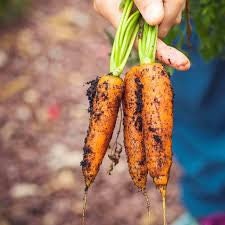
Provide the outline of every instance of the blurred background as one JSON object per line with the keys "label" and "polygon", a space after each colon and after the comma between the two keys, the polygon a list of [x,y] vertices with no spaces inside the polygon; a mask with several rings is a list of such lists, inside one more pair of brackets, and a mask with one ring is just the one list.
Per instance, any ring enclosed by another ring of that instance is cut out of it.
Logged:
{"label": "blurred background", "polygon": [[[109,55],[111,46],[105,31],[113,31],[112,27],[93,11],[91,1],[85,0],[47,0],[32,1],[28,0],[0,0],[0,144],[0,225],[77,225],[81,223],[83,190],[84,186],[80,165],[83,142],[86,133],[88,121],[88,102],[86,96],[87,82],[100,74],[108,72]],[[119,164],[110,177],[107,173],[110,161],[106,156],[100,172],[88,195],[87,224],[92,225],[114,225],[119,224],[128,225],[147,225],[147,213],[144,198],[133,185],[129,176],[124,151]],[[181,214],[183,210],[179,202],[179,194],[177,184],[179,169],[174,165],[168,190],[168,221],[171,222]],[[151,220],[153,225],[162,224],[161,196],[149,180],[148,188],[151,202]]]}

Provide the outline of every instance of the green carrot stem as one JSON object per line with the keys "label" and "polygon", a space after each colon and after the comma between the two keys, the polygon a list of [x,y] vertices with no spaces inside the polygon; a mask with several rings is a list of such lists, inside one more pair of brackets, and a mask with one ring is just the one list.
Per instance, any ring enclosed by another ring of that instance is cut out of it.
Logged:
{"label": "green carrot stem", "polygon": [[140,62],[143,57],[142,51],[143,53],[142,48],[142,40],[143,39],[139,38],[138,43],[138,51]]}
{"label": "green carrot stem", "polygon": [[157,45],[158,27],[159,26],[151,26],[149,25],[145,22],[143,31],[142,36],[139,40],[138,50],[139,54],[140,63],[143,64],[147,63],[151,63],[155,62],[155,58]]}
{"label": "green carrot stem", "polygon": [[149,36],[148,35],[149,27],[147,23],[145,21],[144,25],[144,29],[142,37],[143,41],[142,42],[142,50],[145,54],[147,50],[146,48]]}
{"label": "green carrot stem", "polygon": [[[119,34],[120,36],[122,26],[124,22],[124,18],[125,19],[129,4],[131,0],[123,0],[121,3],[122,6],[123,4],[123,12],[121,17],[120,24],[117,30],[113,45],[110,59],[110,69],[112,66],[112,68],[116,67],[116,63],[117,59],[115,57],[115,52],[118,52],[119,47],[118,44]],[[110,70],[111,72],[111,69]]]}
{"label": "green carrot stem", "polygon": [[138,11],[136,12],[130,17],[129,22],[128,24],[127,22],[127,27],[123,41],[123,46],[122,44],[121,49],[120,60],[122,60],[123,59],[126,53],[126,48],[127,50],[130,43],[129,41],[130,41],[132,34],[134,31],[136,27],[135,28],[135,24],[137,24],[137,21],[140,15],[140,14]]}
{"label": "green carrot stem", "polygon": [[133,6],[133,1],[131,1],[128,5],[127,10],[126,8],[126,13],[122,22],[120,23],[123,23],[123,26],[121,26],[121,30],[119,34],[120,34],[119,37],[119,43],[118,41],[119,47],[121,47],[123,43],[124,33],[125,35],[125,30],[127,26],[127,22],[128,22],[130,18],[129,17],[130,14]]}
{"label": "green carrot stem", "polygon": [[123,32],[124,25],[127,20],[127,18],[128,18],[131,11],[132,0],[125,0],[125,5],[123,10],[122,17],[120,23],[120,24],[116,33],[116,38],[119,40],[115,42],[115,45],[116,51],[119,51],[120,47],[120,41],[122,37],[121,37],[124,31]]}
{"label": "green carrot stem", "polygon": [[153,62],[155,62],[156,56],[157,45],[158,33],[158,26],[155,26],[154,29],[154,35],[153,33],[154,40],[153,45],[152,58]]}
{"label": "green carrot stem", "polygon": [[132,36],[130,43],[126,52],[126,54],[121,64],[118,69],[119,74],[121,74],[125,66],[131,51],[137,35],[138,33],[139,28],[139,24],[137,24]]}
{"label": "green carrot stem", "polygon": [[123,2],[124,6],[124,7],[121,19],[114,41],[111,54],[110,63],[110,72],[115,76],[120,76],[125,66],[133,46],[139,28],[139,24],[140,13],[137,11],[131,15],[130,16],[133,5],[133,0],[126,0]]}

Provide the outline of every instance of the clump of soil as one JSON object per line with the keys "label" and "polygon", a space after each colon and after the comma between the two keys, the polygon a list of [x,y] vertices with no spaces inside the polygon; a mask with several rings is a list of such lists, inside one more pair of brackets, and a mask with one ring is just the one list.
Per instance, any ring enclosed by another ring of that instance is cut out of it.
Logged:
{"label": "clump of soil", "polygon": [[86,96],[88,97],[89,105],[88,112],[91,113],[93,112],[93,104],[94,98],[96,94],[97,85],[99,80],[99,78],[97,75],[96,79],[90,81],[85,84],[89,84],[90,85],[86,92]]}
{"label": "clump of soil", "polygon": [[142,98],[142,92],[143,86],[139,78],[135,78],[135,81],[137,89],[135,92],[136,98],[136,113],[138,113],[142,112],[143,105]]}
{"label": "clump of soil", "polygon": [[142,112],[143,104],[142,97],[142,93],[143,85],[140,80],[140,78],[135,78],[136,88],[135,94],[136,96],[136,110],[135,114],[136,112],[138,115],[136,119],[135,124],[136,128],[140,131],[142,131],[142,116],[140,115],[138,114],[140,113]]}

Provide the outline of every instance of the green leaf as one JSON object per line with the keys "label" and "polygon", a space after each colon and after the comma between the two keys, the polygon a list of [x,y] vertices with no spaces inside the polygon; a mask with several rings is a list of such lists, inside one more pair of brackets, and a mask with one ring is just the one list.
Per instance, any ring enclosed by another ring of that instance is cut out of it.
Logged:
{"label": "green leaf", "polygon": [[[192,23],[200,39],[200,43],[199,50],[202,56],[207,60],[212,59],[216,57],[225,57],[225,31],[224,27],[225,17],[225,0],[219,0],[215,1],[207,0],[191,0],[191,15]],[[183,32],[181,26],[173,28],[172,30],[166,39],[167,44],[174,44],[174,41],[177,45],[177,41],[182,33]],[[175,46],[180,49],[181,43],[180,46]],[[183,41],[185,41],[185,37]]]}

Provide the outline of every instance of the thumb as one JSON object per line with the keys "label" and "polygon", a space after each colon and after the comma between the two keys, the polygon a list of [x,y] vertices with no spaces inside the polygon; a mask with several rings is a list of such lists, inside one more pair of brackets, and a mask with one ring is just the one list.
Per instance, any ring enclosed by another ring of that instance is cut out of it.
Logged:
{"label": "thumb", "polygon": [[95,0],[94,3],[94,9],[106,19],[115,27],[118,27],[120,20],[122,12],[121,12],[119,7],[121,0]]}
{"label": "thumb", "polygon": [[164,15],[164,11],[163,2],[162,0],[134,0],[135,3],[137,7],[148,24],[154,26],[152,25],[157,25],[161,23],[163,19]]}

